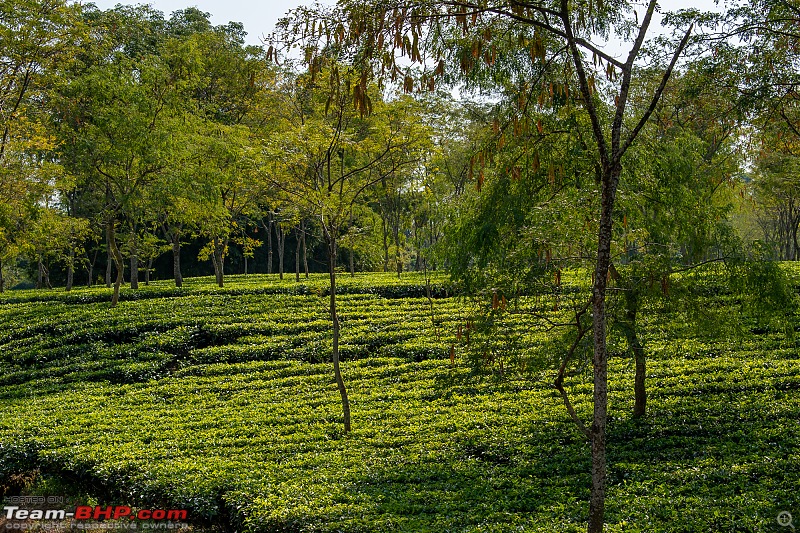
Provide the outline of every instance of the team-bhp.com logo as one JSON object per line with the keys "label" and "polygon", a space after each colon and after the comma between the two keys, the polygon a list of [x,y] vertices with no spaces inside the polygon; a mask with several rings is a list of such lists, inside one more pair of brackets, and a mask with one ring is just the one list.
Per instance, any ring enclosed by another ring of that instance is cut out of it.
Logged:
{"label": "team-bhp.com logo", "polygon": [[61,532],[80,530],[91,530],[188,529],[189,525],[186,521],[189,513],[184,509],[135,509],[129,506],[92,506],[86,505],[70,506],[60,497],[18,497],[5,502],[0,515],[0,531],[27,530]]}
{"label": "team-bhp.com logo", "polygon": [[128,506],[77,506],[74,512],[69,512],[59,509],[25,509],[18,506],[4,506],[4,515],[7,520],[63,520],[69,518],[76,520],[118,520],[123,519],[183,521],[187,519],[188,510],[171,510],[159,509],[151,510],[145,509],[135,510]]}

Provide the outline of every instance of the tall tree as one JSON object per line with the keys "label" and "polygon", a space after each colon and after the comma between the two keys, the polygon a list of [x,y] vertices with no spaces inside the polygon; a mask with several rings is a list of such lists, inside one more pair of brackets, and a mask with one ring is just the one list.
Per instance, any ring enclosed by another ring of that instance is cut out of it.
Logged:
{"label": "tall tree", "polygon": [[54,148],[54,138],[47,127],[48,117],[47,112],[48,94],[58,83],[63,72],[74,59],[75,46],[81,35],[78,7],[61,0],[34,1],[30,0],[0,1],[0,292],[4,291],[3,266],[12,262],[25,245],[20,239],[38,211],[37,206],[51,190],[54,173],[52,158],[43,156]]}
{"label": "tall tree", "polygon": [[[337,305],[336,270],[339,244],[343,229],[348,226],[353,208],[364,199],[365,191],[393,173],[402,171],[419,163],[426,136],[425,128],[408,120],[408,116],[398,112],[401,108],[391,103],[383,102],[376,87],[367,87],[353,109],[352,99],[346,88],[355,83],[353,70],[336,63],[325,64],[325,72],[316,71],[299,77],[296,83],[296,113],[288,115],[281,131],[270,139],[273,166],[267,170],[274,185],[303,212],[311,214],[319,221],[327,247],[327,255],[330,284],[330,312],[333,336],[332,357],[335,379],[341,396],[345,433],[351,430],[350,403],[341,370],[339,350],[340,324]],[[333,93],[328,93],[327,88],[335,88]],[[367,106],[372,113],[367,115]]]}
{"label": "tall tree", "polygon": [[[148,56],[136,61],[118,53],[109,63],[94,66],[64,89],[60,112],[63,140],[62,159],[71,171],[94,184],[104,195],[104,222],[107,244],[117,270],[112,306],[117,304],[124,271],[123,258],[117,242],[118,225],[125,220],[134,235],[143,209],[144,189],[160,177],[172,166],[179,149],[174,143],[181,126],[173,111],[174,102],[165,70],[155,56]],[[135,285],[138,268],[136,261],[132,260],[132,278]],[[135,258],[137,252],[133,248],[130,255]]]}
{"label": "tall tree", "polygon": [[[607,402],[606,291],[610,265],[614,208],[625,154],[650,117],[691,35],[691,26],[674,46],[648,106],[636,111],[629,106],[636,63],[643,58],[643,46],[657,3],[651,0],[640,17],[631,5],[622,3],[588,4],[562,0],[558,3],[494,0],[482,3],[429,1],[421,2],[340,2],[337,8],[315,13],[300,8],[283,26],[289,36],[300,35],[313,41],[305,56],[311,71],[318,69],[322,56],[314,50],[343,50],[361,60],[362,82],[353,86],[354,98],[358,103],[371,75],[381,80],[399,79],[407,91],[434,87],[437,80],[466,80],[480,86],[517,87],[517,96],[529,101],[568,101],[581,110],[590,125],[600,183],[596,254],[591,302],[593,327],[594,412],[587,438],[591,441],[592,479],[588,531],[602,532],[605,506]],[[632,42],[626,58],[621,62],[592,43],[592,36],[615,31]],[[531,57],[535,76],[514,80],[515,65]],[[411,69],[400,69],[395,58],[401,54],[422,67],[416,77]],[[600,89],[612,100],[610,117],[602,112]],[[598,83],[597,62],[605,68],[607,84]]]}

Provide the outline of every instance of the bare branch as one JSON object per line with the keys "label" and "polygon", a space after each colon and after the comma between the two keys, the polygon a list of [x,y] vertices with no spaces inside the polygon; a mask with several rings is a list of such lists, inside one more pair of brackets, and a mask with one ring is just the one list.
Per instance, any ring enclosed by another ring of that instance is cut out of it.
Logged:
{"label": "bare branch", "polygon": [[642,116],[634,129],[630,133],[625,141],[620,147],[618,156],[620,159],[638,135],[641,130],[647,122],[654,111],[660,99],[666,85],[679,58],[687,44],[693,28],[691,24],[675,52],[667,69],[665,72],[648,108]]}

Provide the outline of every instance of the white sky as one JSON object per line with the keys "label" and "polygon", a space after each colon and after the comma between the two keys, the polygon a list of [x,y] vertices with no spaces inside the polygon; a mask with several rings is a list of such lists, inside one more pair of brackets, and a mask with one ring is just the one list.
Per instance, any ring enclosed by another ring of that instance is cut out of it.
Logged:
{"label": "white sky", "polygon": [[172,12],[189,7],[196,7],[203,11],[211,14],[211,22],[215,25],[225,24],[231,21],[243,23],[248,35],[246,40],[248,44],[261,44],[260,38],[272,32],[278,19],[285,15],[287,11],[301,5],[312,3],[307,0],[157,0],[82,0],[82,4],[94,3],[99,8],[104,10],[112,8],[118,4],[134,5],[139,4],[149,4],[169,17]]}
{"label": "white sky", "polygon": [[[247,40],[248,44],[260,44],[260,38],[271,33],[277,20],[289,10],[304,4],[312,4],[314,0],[148,0],[141,1],[131,0],[93,0],[100,9],[109,9],[118,4],[149,4],[156,9],[163,12],[168,17],[174,11],[194,6],[212,15],[211,20],[214,25],[224,24],[230,21],[242,22],[248,34]],[[662,11],[671,11],[686,8],[696,8],[702,10],[717,10],[714,0],[662,0],[659,4]],[[653,32],[660,22],[657,18],[651,27]],[[328,0],[321,2],[333,4],[334,0]],[[82,0],[83,4],[91,0]],[[644,8],[638,10],[643,12]]]}

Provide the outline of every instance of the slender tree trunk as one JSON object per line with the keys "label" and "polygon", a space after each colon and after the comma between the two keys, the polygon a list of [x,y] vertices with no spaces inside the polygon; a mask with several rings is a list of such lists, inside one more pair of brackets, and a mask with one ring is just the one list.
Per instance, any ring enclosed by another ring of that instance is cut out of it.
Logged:
{"label": "slender tree trunk", "polygon": [[139,289],[139,282],[138,278],[139,274],[139,267],[138,256],[132,255],[130,258],[130,283],[131,289]]}
{"label": "slender tree trunk", "polygon": [[1,257],[0,259],[0,294],[4,293],[5,287],[5,279],[3,273],[3,263]]}
{"label": "slender tree trunk", "polygon": [[131,289],[139,289],[139,269],[138,246],[138,241],[137,228],[135,225],[131,228],[132,230],[130,252],[130,281]]}
{"label": "slender tree trunk", "polygon": [[309,271],[307,253],[306,239],[306,235],[305,220],[301,220],[301,236],[303,252],[303,257],[305,277],[309,279]]}
{"label": "slender tree trunk", "polygon": [[74,271],[75,253],[74,248],[71,248],[69,252],[67,268],[67,275],[65,291],[69,292],[72,290],[74,281]]}
{"label": "slender tree trunk", "polygon": [[646,415],[646,409],[647,394],[646,389],[646,360],[644,348],[639,339],[637,333],[637,318],[639,303],[638,295],[634,288],[626,294],[626,320],[628,327],[626,331],[627,340],[633,352],[635,364],[634,391],[634,403],[633,416],[637,418]]}
{"label": "slender tree trunk", "polygon": [[590,496],[590,507],[588,527],[589,533],[598,533],[603,532],[605,500],[605,485],[607,468],[606,453],[607,401],[607,375],[608,359],[606,339],[606,329],[607,323],[605,301],[609,269],[611,262],[612,218],[616,189],[621,171],[618,161],[603,176],[600,221],[598,233],[598,253],[594,275],[592,298],[594,346],[593,365],[594,384],[593,397],[594,410],[591,437],[592,482]]}
{"label": "slender tree trunk", "polygon": [[213,238],[212,262],[214,267],[216,282],[219,287],[224,287],[224,245],[217,236]]}
{"label": "slender tree trunk", "polygon": [[635,359],[635,382],[634,386],[635,398],[635,402],[633,416],[638,418],[644,416],[646,412],[647,393],[646,388],[646,359],[643,347],[639,344],[637,338],[637,343],[633,347]]}
{"label": "slender tree trunk", "polygon": [[106,287],[111,289],[112,284],[111,280],[112,274],[112,266],[113,262],[111,249],[111,245],[106,240],[107,250],[107,260],[105,277]]}
{"label": "slender tree trunk", "polygon": [[[354,258],[354,245],[351,238],[349,249],[349,269],[351,277],[355,277]],[[349,228],[352,230],[354,222],[354,218],[351,210],[350,217],[350,224]]]}
{"label": "slender tree trunk", "polygon": [[388,230],[388,226],[386,218],[382,216],[382,230],[383,238],[384,260],[384,264],[383,271],[388,273],[389,257],[389,251]]}
{"label": "slender tree trunk", "polygon": [[89,262],[89,258],[87,253],[87,265],[86,270],[87,268],[88,279],[87,286],[90,287],[93,285],[93,273],[96,262],[97,261],[98,251],[96,248],[93,258]]}
{"label": "slender tree trunk", "polygon": [[266,232],[267,238],[267,273],[270,274],[273,272],[273,258],[272,235],[272,217],[271,212],[268,216],[268,223],[263,225]]}
{"label": "slender tree trunk", "polygon": [[[428,245],[428,249],[432,249],[434,245],[437,241],[435,239],[434,226],[432,216],[428,223],[429,232]],[[434,260],[431,265],[432,270],[437,270],[437,265],[434,258]],[[426,259],[425,268],[429,267],[428,266],[427,261],[427,257]]]}
{"label": "slender tree trunk", "polygon": [[422,249],[423,245],[422,240],[419,235],[419,226],[415,221],[414,228],[414,239],[417,248],[416,252],[416,256],[414,265],[414,270],[418,272],[422,270],[421,262],[422,254]]}
{"label": "slender tree trunk", "polygon": [[[644,348],[637,334],[637,321],[640,299],[637,287],[629,286],[624,289],[624,299],[625,303],[624,316],[619,322],[620,327],[633,353],[635,365],[634,390],[634,403],[633,416],[637,418],[646,415],[646,360]],[[619,281],[621,279],[612,264],[610,270],[612,278]]]}
{"label": "slender tree trunk", "polygon": [[337,310],[336,291],[336,275],[335,271],[337,254],[336,244],[336,236],[326,229],[325,231],[328,242],[328,256],[330,283],[330,312],[333,329],[333,360],[335,380],[340,393],[343,410],[344,429],[345,433],[349,433],[351,429],[350,406],[347,392],[341,372],[339,354],[339,348],[340,326]]}
{"label": "slender tree trunk", "polygon": [[152,267],[153,262],[154,258],[150,257],[148,260],[147,267],[145,273],[145,285],[149,287]]}
{"label": "slender tree trunk", "polygon": [[44,284],[43,285],[44,273],[44,268],[43,261],[40,255],[37,259],[37,280],[36,289],[42,289]]}
{"label": "slender tree trunk", "polygon": [[300,282],[300,264],[301,242],[301,229],[299,225],[296,229],[296,236],[295,259],[295,268],[296,282]]}
{"label": "slender tree trunk", "polygon": [[397,220],[395,220],[393,226],[393,233],[395,248],[395,256],[396,266],[398,278],[402,277],[401,276],[403,266],[402,264],[400,248],[399,237],[399,215]]}
{"label": "slender tree trunk", "polygon": [[123,257],[116,243],[115,226],[115,220],[112,218],[106,222],[106,237],[110,252],[114,262],[117,271],[112,298],[111,306],[115,308],[118,303],[119,299],[120,288],[123,282],[123,274],[124,270],[123,263]]}
{"label": "slender tree trunk", "polygon": [[280,279],[283,280],[284,274],[284,263],[285,241],[285,232],[283,231],[281,222],[275,223],[277,241],[278,241],[279,276]]}
{"label": "slender tree trunk", "polygon": [[173,275],[176,287],[182,287],[183,277],[182,279],[180,259],[181,251],[180,235],[177,231],[172,233],[171,243],[173,258]]}

